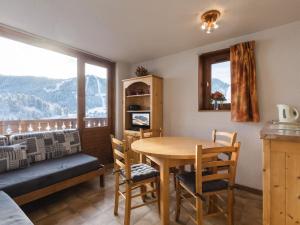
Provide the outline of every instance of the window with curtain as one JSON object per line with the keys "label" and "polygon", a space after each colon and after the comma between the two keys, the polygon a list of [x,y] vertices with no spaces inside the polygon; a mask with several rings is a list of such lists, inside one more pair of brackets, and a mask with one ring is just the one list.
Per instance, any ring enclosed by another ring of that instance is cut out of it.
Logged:
{"label": "window with curtain", "polygon": [[230,53],[229,49],[228,49],[218,51],[206,53],[199,56],[199,110],[230,110],[231,106],[231,74]]}
{"label": "window with curtain", "polygon": [[234,45],[227,49],[206,53],[199,56],[199,111],[204,110],[231,110],[231,120],[237,122],[258,122],[260,118],[258,107],[258,103],[256,81],[255,41],[248,41],[250,42],[239,43]]}

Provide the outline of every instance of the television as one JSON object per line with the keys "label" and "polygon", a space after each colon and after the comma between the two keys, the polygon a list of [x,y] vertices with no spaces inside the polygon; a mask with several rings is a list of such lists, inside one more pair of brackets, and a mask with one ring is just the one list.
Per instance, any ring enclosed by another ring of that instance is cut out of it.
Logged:
{"label": "television", "polygon": [[133,130],[137,130],[141,128],[149,129],[150,127],[150,113],[148,112],[133,112],[135,113],[131,113],[131,125]]}

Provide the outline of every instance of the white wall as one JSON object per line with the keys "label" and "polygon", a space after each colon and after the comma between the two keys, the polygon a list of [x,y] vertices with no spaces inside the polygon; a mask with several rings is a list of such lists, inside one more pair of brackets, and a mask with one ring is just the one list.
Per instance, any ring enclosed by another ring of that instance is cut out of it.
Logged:
{"label": "white wall", "polygon": [[[167,135],[173,135],[192,136],[207,139],[211,137],[211,130],[214,128],[222,130],[234,131],[238,131],[238,138],[242,144],[241,153],[238,168],[237,183],[251,187],[261,189],[262,187],[262,152],[261,141],[259,138],[259,132],[265,122],[277,118],[277,114],[276,103],[285,103],[294,105],[300,109],[300,21],[283,26],[209,45],[182,52],[168,56],[137,64],[132,67],[132,73],[137,65],[142,65],[155,74],[161,75],[164,79],[164,128]],[[230,112],[198,112],[197,107],[198,97],[198,55],[203,53],[220,49],[226,48],[236,43],[249,40],[256,40],[257,46],[256,51],[257,67],[258,95],[261,117],[261,123],[242,123],[230,122]]]}
{"label": "white wall", "polygon": [[121,62],[117,62],[116,65],[116,70],[115,89],[115,133],[116,137],[121,138],[122,136],[123,127],[122,118],[122,80],[128,78],[130,73],[130,68],[131,70],[130,64],[125,63]]}

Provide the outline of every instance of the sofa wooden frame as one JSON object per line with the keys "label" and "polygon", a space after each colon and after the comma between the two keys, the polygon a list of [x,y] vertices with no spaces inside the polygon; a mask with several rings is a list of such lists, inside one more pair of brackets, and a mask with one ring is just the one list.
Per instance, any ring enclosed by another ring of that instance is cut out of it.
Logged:
{"label": "sofa wooden frame", "polygon": [[46,187],[18,196],[14,198],[14,201],[19,205],[23,205],[27,203],[31,202],[62,190],[76,185],[87,181],[96,178],[94,177],[99,177],[99,179],[100,187],[104,187],[104,179],[105,167],[102,165],[100,165],[100,168],[96,170],[86,173],[82,175],[70,178],[65,180]]}

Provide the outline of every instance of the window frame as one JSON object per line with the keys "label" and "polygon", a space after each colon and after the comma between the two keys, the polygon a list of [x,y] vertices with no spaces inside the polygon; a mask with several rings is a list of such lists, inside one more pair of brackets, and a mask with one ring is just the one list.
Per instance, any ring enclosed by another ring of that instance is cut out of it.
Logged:
{"label": "window frame", "polygon": [[213,110],[213,106],[210,102],[211,86],[211,65],[217,63],[225,62],[226,61],[230,61],[230,48],[220,50],[206,53],[199,55],[198,81],[198,111],[226,111],[230,111],[231,107],[231,103],[226,103],[222,104],[220,109],[218,110]]}
{"label": "window frame", "polygon": [[[84,83],[83,87],[81,87],[83,90],[84,96],[83,109],[84,107],[83,118],[83,127],[86,129],[97,129],[95,130],[107,127],[114,127],[114,100],[114,84],[113,86],[114,80],[114,76],[111,76],[111,74],[115,74],[115,68],[107,67],[107,65],[101,62],[91,59],[86,58],[86,59],[82,61],[83,65],[83,69]],[[105,126],[97,127],[92,127],[88,128],[85,124],[86,114],[86,106],[85,87],[85,79],[86,75],[85,70],[85,64],[89,64],[101,67],[103,67],[107,68],[107,80],[108,84],[107,89],[108,89],[107,96],[107,122],[108,122]]]}

